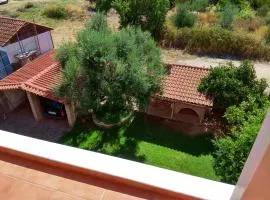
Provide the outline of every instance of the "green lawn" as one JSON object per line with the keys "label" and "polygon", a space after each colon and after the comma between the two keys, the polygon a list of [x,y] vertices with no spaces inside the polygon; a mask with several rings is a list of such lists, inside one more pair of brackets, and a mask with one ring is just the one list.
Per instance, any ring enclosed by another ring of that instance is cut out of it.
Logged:
{"label": "green lawn", "polygon": [[184,135],[177,131],[168,128],[159,121],[147,118],[143,115],[137,114],[132,121],[120,127],[107,130],[101,130],[94,127],[90,128],[86,128],[81,124],[77,123],[71,132],[70,132],[61,139],[60,143],[72,146],[95,151],[132,160],[141,162],[160,167],[186,173],[214,180],[220,180],[215,174],[212,164],[212,158],[211,154],[212,150],[211,137],[207,135],[192,138]]}

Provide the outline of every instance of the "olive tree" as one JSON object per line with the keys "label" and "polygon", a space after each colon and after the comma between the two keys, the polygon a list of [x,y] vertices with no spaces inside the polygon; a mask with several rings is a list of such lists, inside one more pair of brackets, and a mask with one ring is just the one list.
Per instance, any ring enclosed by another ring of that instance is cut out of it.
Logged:
{"label": "olive tree", "polygon": [[76,102],[79,113],[86,114],[92,111],[102,117],[107,119],[118,120],[124,115],[132,110],[134,106],[142,108],[147,104],[149,97],[160,90],[162,77],[165,73],[160,57],[160,50],[155,42],[147,32],[143,32],[138,28],[127,27],[117,32],[113,32],[108,26],[105,16],[101,14],[96,14],[86,25],[85,29],[78,33],[77,42],[64,44],[57,51],[57,57],[63,66],[63,79],[62,83],[57,89],[58,94],[71,101]]}

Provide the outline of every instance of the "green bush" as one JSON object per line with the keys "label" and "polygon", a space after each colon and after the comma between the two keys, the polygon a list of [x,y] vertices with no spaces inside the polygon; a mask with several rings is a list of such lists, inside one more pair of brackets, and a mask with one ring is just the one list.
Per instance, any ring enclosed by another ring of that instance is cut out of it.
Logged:
{"label": "green bush", "polygon": [[242,102],[247,100],[251,96],[256,98],[255,103],[261,106],[264,104],[264,92],[268,85],[264,79],[257,79],[255,70],[254,66],[251,62],[247,61],[243,61],[239,67],[232,65],[234,64],[223,65],[216,67],[210,69],[210,73],[205,77],[201,81],[200,85],[199,85],[197,90],[207,95],[215,97],[214,102],[214,107],[224,109],[234,105],[238,106]]}
{"label": "green bush", "polygon": [[265,5],[263,6],[258,9],[257,10],[257,15],[261,17],[266,17],[267,15],[270,10],[270,6],[269,5]]}
{"label": "green bush", "polygon": [[250,4],[252,8],[257,9],[265,5],[270,5],[270,0],[245,0],[247,1],[239,0],[219,0],[218,5],[218,6],[222,8],[229,2],[234,4],[238,6],[242,6],[240,5],[245,4],[247,3]]}
{"label": "green bush", "polygon": [[269,27],[270,23],[270,12],[264,19],[264,20],[267,26],[268,25]]}
{"label": "green bush", "polygon": [[29,9],[34,7],[35,6],[34,3],[30,2],[27,2],[24,6],[25,9]]}
{"label": "green bush", "polygon": [[67,18],[68,14],[66,7],[60,4],[51,4],[45,8],[43,12],[43,14],[49,18],[59,19],[63,19]]}
{"label": "green bush", "polygon": [[219,24],[220,24],[222,28],[230,29],[232,28],[232,24],[234,19],[236,15],[239,11],[238,7],[234,4],[230,3],[227,3],[222,11],[221,13],[220,11],[219,18]]}
{"label": "green bush", "polygon": [[182,7],[178,6],[176,14],[173,19],[174,21],[174,25],[179,28],[184,27],[192,27],[195,23],[196,19],[196,15],[188,10],[186,7]]}
{"label": "green bush", "polygon": [[237,181],[252,147],[260,128],[265,116],[267,110],[269,106],[269,102],[265,101],[264,107],[259,108],[259,106],[254,103],[254,98],[252,98],[244,102],[243,102],[238,106],[229,107],[226,112],[225,116],[228,121],[232,123],[232,127],[229,132],[229,136],[213,141],[215,147],[214,158],[214,168],[217,175],[221,177],[221,181],[233,184],[235,184]]}
{"label": "green bush", "polygon": [[265,40],[267,44],[270,44],[270,28],[269,26],[266,34],[265,39]]}
{"label": "green bush", "polygon": [[95,150],[102,144],[103,134],[103,133],[97,130],[93,131],[90,131],[83,134],[87,136],[87,138],[86,136],[84,140],[81,140],[83,141],[79,144],[79,148],[85,149],[88,150]]}
{"label": "green bush", "polygon": [[252,8],[248,2],[245,2],[241,3],[239,7],[240,7],[240,10],[238,14],[236,15],[240,18],[245,19],[251,18],[255,16],[253,8]]}
{"label": "green bush", "polygon": [[163,26],[167,12],[169,8],[170,4],[169,0],[147,0],[143,1],[125,0],[97,0],[96,5],[98,10],[107,12],[110,8],[114,8],[120,16],[120,23],[122,27],[126,27],[132,25],[141,27],[141,29],[145,31],[149,31],[155,39],[159,39],[163,30]]}
{"label": "green bush", "polygon": [[56,57],[59,62],[61,63],[61,67],[64,67],[69,58],[75,56],[77,54],[77,50],[75,45],[71,42],[67,42],[69,43],[66,43],[62,45],[58,48]]}
{"label": "green bush", "polygon": [[164,39],[164,44],[171,47],[180,48],[185,49],[188,53],[204,54],[219,56],[232,56],[241,58],[256,59],[261,59],[270,60],[270,55],[269,46],[264,45],[263,43],[252,36],[247,34],[235,32],[220,28],[209,28],[205,27],[201,28],[197,27],[189,28],[184,28],[176,29],[171,25],[167,23],[166,32]]}
{"label": "green bush", "polygon": [[202,12],[206,11],[206,9],[208,6],[209,5],[209,1],[207,0],[192,0],[194,1],[190,1],[187,3],[186,4],[189,10]]}

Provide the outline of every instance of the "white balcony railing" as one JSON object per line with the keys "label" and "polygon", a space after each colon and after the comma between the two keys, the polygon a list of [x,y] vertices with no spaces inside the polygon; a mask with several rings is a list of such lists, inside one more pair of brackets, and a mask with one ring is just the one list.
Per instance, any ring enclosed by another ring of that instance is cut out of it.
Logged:
{"label": "white balcony railing", "polygon": [[12,151],[19,152],[19,156],[27,155],[48,161],[59,163],[63,166],[70,166],[87,171],[114,178],[114,180],[125,180],[125,184],[133,183],[140,184],[146,187],[156,189],[178,195],[182,200],[186,197],[214,200],[243,199],[270,199],[270,165],[270,112],[266,118],[259,133],[242,173],[236,186],[214,181],[152,166],[127,160],[93,152],[58,144],[11,133],[10,132],[0,131],[0,152]]}

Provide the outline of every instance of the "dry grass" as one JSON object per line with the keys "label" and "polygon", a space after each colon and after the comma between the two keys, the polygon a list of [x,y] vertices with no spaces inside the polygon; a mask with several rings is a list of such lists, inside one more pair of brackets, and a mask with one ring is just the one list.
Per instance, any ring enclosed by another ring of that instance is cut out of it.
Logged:
{"label": "dry grass", "polygon": [[210,27],[215,25],[216,23],[217,25],[218,19],[218,18],[216,14],[213,10],[210,10],[210,11],[203,13],[199,13],[198,17],[198,21],[199,25],[204,26]]}
{"label": "dry grass", "polygon": [[63,22],[56,27],[52,32],[52,36],[54,41],[55,48],[58,48],[63,42],[74,41],[75,41],[77,33],[84,26],[84,22],[82,21],[77,21],[73,20],[75,21],[67,21]]}

